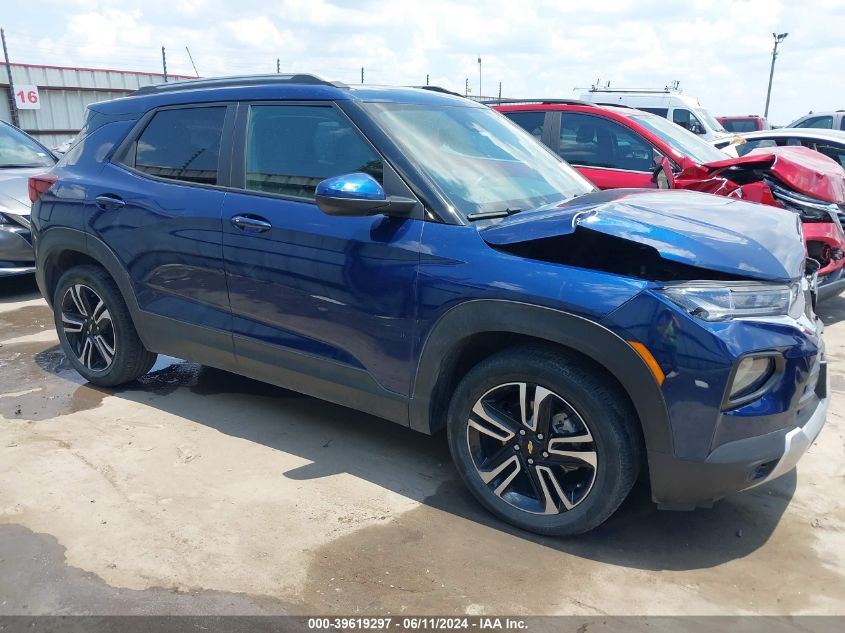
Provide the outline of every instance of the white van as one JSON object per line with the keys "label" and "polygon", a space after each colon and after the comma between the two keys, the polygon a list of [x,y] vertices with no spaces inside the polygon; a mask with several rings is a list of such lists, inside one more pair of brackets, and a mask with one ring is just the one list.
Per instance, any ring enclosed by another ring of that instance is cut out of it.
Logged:
{"label": "white van", "polygon": [[644,90],[601,88],[594,87],[580,95],[581,100],[601,105],[622,105],[649,112],[668,119],[709,141],[713,141],[730,135],[712,115],[701,106],[697,98],[685,95],[670,87],[659,90]]}

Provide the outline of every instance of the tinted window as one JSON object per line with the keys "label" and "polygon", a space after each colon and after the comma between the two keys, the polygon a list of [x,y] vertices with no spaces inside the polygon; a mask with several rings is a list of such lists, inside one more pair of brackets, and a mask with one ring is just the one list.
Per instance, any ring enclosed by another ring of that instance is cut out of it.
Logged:
{"label": "tinted window", "polygon": [[696,134],[703,134],[704,130],[703,126],[697,117],[690,111],[686,109],[673,109],[673,122]]}
{"label": "tinted window", "polygon": [[545,112],[539,111],[533,112],[507,112],[503,114],[508,118],[530,133],[538,140],[542,140],[543,129],[545,116]]}
{"label": "tinted window", "polygon": [[845,168],[845,147],[826,144],[818,142],[814,145],[816,150],[836,161]]}
{"label": "tinted window", "polygon": [[665,118],[668,116],[668,108],[658,108],[644,107],[640,107],[636,109],[638,109]]}
{"label": "tinted window", "polygon": [[329,106],[253,106],[250,110],[247,138],[246,173],[246,189],[314,200],[315,185],[326,178],[355,172],[365,172],[382,183],[382,164],[379,158],[335,109]]}
{"label": "tinted window", "polygon": [[843,116],[841,120],[840,127],[841,130],[845,131],[845,116]]}
{"label": "tinted window", "polygon": [[819,116],[809,118],[798,124],[794,127],[809,128],[820,128],[829,129],[833,127],[833,120],[832,116]]}
{"label": "tinted window", "polygon": [[206,184],[217,184],[220,144],[226,107],[203,107],[167,110],[156,113],[137,141],[135,156],[135,168],[146,173],[163,178]]}
{"label": "tinted window", "polygon": [[565,160],[575,165],[620,169],[634,171],[651,171],[653,167],[653,150],[650,144],[637,134],[617,123],[603,118],[589,115],[562,113],[559,153]]}
{"label": "tinted window", "polygon": [[748,119],[739,119],[741,120],[733,119],[734,120],[728,119],[722,121],[723,126],[727,131],[740,133],[756,131],[758,128],[758,124],[756,120]]}

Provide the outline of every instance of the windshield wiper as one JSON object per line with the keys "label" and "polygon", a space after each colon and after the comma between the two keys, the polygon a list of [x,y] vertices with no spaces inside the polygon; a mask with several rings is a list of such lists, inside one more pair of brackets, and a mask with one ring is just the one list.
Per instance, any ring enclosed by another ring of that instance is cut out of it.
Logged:
{"label": "windshield wiper", "polygon": [[518,208],[515,209],[507,208],[506,209],[498,211],[481,212],[469,214],[466,216],[468,220],[472,221],[501,218],[517,213],[524,209]]}
{"label": "windshield wiper", "polygon": [[0,169],[9,168],[27,168],[44,167],[48,167],[52,165],[30,164],[0,164]]}

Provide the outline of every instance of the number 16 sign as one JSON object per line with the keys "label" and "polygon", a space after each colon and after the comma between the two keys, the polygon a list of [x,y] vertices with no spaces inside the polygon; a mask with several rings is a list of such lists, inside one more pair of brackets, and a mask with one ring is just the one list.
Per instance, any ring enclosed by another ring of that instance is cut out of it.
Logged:
{"label": "number 16 sign", "polygon": [[19,84],[14,86],[15,94],[15,101],[17,108],[21,110],[26,109],[40,109],[40,98],[37,85],[23,85]]}

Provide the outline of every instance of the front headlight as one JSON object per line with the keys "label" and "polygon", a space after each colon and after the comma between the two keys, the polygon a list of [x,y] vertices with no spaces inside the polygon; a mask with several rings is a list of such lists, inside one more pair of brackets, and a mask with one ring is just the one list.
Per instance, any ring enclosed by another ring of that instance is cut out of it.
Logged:
{"label": "front headlight", "polygon": [[788,315],[798,319],[804,311],[804,297],[800,282],[789,284],[692,282],[690,283],[666,286],[658,290],[663,296],[684,309],[690,314],[706,321],[722,321],[732,318]]}
{"label": "front headlight", "polygon": [[775,199],[785,208],[797,212],[804,222],[833,222],[839,224],[838,205],[806,196],[785,188],[767,179],[768,185]]}

